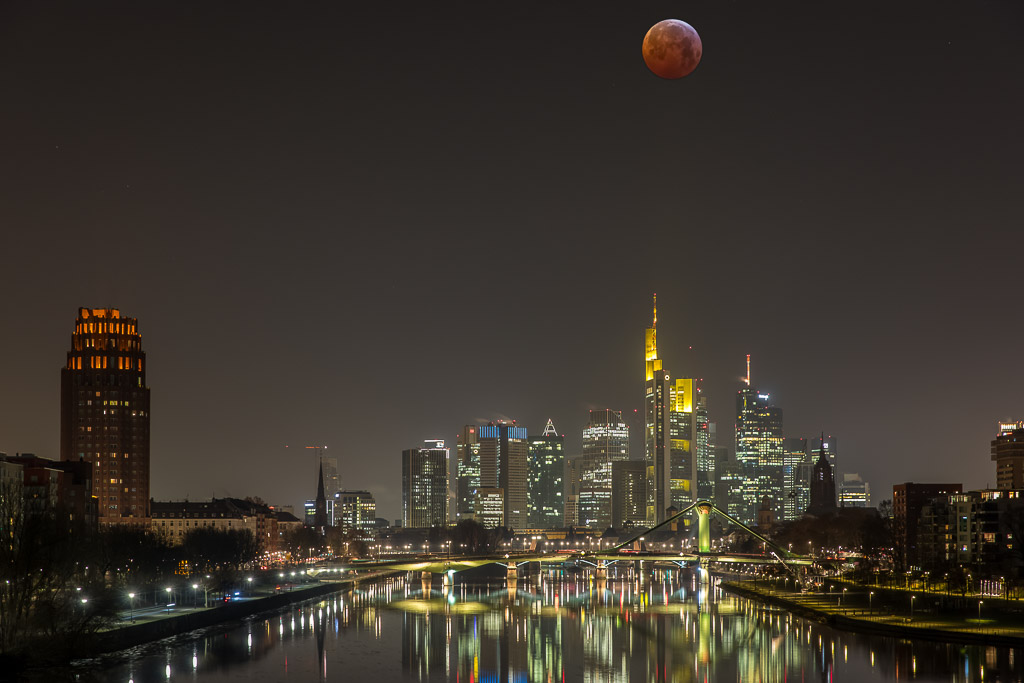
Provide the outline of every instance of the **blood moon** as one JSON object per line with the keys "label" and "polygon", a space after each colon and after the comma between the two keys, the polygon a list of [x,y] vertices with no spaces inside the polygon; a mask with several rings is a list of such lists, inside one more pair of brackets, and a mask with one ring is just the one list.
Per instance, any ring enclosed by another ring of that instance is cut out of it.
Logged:
{"label": "blood moon", "polygon": [[677,79],[687,76],[697,67],[702,55],[702,45],[700,37],[694,28],[686,22],[675,19],[667,19],[659,22],[649,29],[643,41],[642,51],[644,60],[648,68],[656,75],[665,79]]}

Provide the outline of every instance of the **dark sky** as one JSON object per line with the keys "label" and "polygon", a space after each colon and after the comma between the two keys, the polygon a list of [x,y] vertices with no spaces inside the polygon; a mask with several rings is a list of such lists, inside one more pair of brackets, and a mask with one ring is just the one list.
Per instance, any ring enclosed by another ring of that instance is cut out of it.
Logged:
{"label": "dark sky", "polygon": [[[5,309],[0,337],[0,450],[59,457],[59,379],[78,306],[115,307],[140,320],[152,389],[152,495],[158,499],[257,495],[272,503],[297,504],[315,493],[315,463],[288,445],[326,444],[341,460],[344,486],[374,491],[382,517],[400,516],[400,451],[433,436],[453,440],[461,424],[508,415],[537,432],[550,416],[576,451],[588,408],[640,409],[643,389],[643,334],[657,290],[661,353],[673,374],[702,376],[722,442],[731,444],[735,395],[746,352],[753,354],[753,381],[784,409],[787,436],[837,435],[844,470],[862,473],[881,501],[896,481],[956,480],[974,488],[995,483],[987,448],[999,418],[1024,418],[1020,263],[1024,198],[1024,7],[1019,1],[776,3],[709,0],[702,2],[367,3],[356,11],[338,3],[4,3],[0,8],[0,284]],[[659,80],[644,67],[639,48],[649,26],[669,16],[690,21],[702,35],[705,57],[695,73],[682,81]]]}

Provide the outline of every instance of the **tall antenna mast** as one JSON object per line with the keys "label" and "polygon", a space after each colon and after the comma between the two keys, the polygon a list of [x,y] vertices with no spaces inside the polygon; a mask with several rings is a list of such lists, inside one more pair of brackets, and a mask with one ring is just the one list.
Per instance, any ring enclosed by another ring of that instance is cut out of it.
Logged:
{"label": "tall antenna mast", "polygon": [[748,387],[750,386],[751,382],[750,359],[751,358],[750,354],[747,354],[746,357],[747,369],[747,373],[745,381]]}

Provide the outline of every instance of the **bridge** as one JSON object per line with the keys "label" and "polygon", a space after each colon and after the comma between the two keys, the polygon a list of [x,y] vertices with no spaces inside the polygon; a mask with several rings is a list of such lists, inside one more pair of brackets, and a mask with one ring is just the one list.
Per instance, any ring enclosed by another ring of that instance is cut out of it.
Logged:
{"label": "bridge", "polygon": [[[617,562],[670,563],[680,566],[696,566],[700,568],[701,581],[706,581],[711,564],[754,564],[780,566],[793,575],[797,575],[797,569],[817,563],[808,556],[794,553],[779,546],[708,501],[702,500],[693,503],[655,526],[640,532],[623,542],[606,550],[596,552],[591,550],[556,552],[525,551],[486,555],[434,555],[371,561],[356,561],[335,566],[350,569],[388,569],[422,572],[425,579],[434,574],[443,574],[445,583],[450,583],[455,572],[491,564],[505,565],[508,578],[515,579],[518,575],[518,568],[527,563],[554,564],[572,562],[593,565],[596,578],[606,578],[608,566]],[[649,534],[673,523],[690,513],[697,515],[697,550],[674,553],[655,552],[644,549],[644,540]],[[712,550],[710,535],[711,517],[716,514],[760,541],[764,550],[760,555],[725,553]],[[313,569],[310,573],[315,575],[319,570]]]}

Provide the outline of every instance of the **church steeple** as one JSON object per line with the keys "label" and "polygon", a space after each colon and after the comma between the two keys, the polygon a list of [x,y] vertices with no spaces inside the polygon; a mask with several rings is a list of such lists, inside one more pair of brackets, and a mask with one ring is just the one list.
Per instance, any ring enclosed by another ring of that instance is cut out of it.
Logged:
{"label": "church steeple", "polygon": [[322,458],[319,464],[319,469],[317,493],[315,502],[314,527],[322,533],[327,526],[329,526],[326,511],[326,499],[324,485]]}

